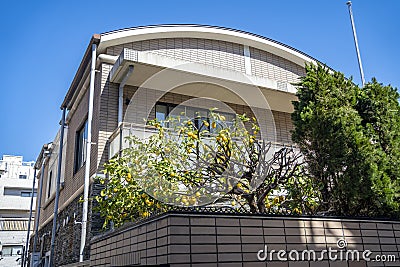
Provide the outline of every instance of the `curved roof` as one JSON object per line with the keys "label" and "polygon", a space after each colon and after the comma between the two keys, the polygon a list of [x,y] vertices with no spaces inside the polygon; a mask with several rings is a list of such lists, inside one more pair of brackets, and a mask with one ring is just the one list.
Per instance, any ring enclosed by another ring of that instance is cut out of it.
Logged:
{"label": "curved roof", "polygon": [[163,38],[196,38],[217,40],[235,43],[252,47],[274,54],[302,66],[306,63],[316,63],[318,60],[292,47],[274,40],[255,34],[244,31],[229,28],[205,25],[189,24],[172,24],[170,25],[159,25],[143,26],[128,28],[107,32],[100,34],[94,34],[90,41],[83,58],[62,104],[60,108],[68,107],[71,100],[76,90],[86,68],[90,61],[92,45],[94,44],[98,45],[97,50],[97,54],[104,53],[108,47],[119,45],[126,43],[147,40]]}
{"label": "curved roof", "polygon": [[180,24],[178,25],[159,25],[143,26],[128,28],[102,33],[100,36],[100,42],[98,48],[99,52],[104,52],[107,47],[118,45],[130,42],[162,38],[197,38],[218,40],[246,45],[275,54],[304,67],[304,63],[317,62],[316,59],[294,48],[274,40],[255,34],[229,28],[205,25],[187,24]]}

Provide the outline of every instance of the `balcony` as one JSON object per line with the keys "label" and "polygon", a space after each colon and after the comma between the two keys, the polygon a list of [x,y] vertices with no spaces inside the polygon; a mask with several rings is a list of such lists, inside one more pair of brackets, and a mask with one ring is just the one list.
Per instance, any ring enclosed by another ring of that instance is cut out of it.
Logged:
{"label": "balcony", "polygon": [[[24,218],[0,218],[0,231],[26,231],[28,230],[28,226],[29,220]],[[33,223],[31,223],[31,229],[29,230],[33,230]]]}
{"label": "balcony", "polygon": [[[158,132],[154,127],[142,124],[128,123],[123,123],[114,131],[109,140],[109,159],[113,158],[120,151],[124,149],[129,147],[129,143],[125,138],[132,135],[142,138],[146,138]],[[283,143],[279,142],[272,142],[272,148],[269,153],[272,153],[272,151],[276,151],[284,147],[294,147],[297,152],[298,148],[292,144]]]}

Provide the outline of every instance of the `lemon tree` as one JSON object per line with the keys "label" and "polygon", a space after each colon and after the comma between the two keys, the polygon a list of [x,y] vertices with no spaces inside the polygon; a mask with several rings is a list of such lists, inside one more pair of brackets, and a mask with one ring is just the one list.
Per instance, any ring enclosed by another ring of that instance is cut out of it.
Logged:
{"label": "lemon tree", "polygon": [[105,219],[105,226],[111,221],[118,227],[125,222],[147,217],[152,214],[165,211],[173,207],[225,206],[254,213],[302,213],[308,211],[296,202],[304,200],[291,193],[300,183],[293,183],[301,173],[301,156],[294,147],[288,146],[277,148],[270,142],[260,139],[260,129],[255,118],[249,118],[245,115],[237,115],[233,121],[227,122],[225,116],[213,110],[208,118],[187,118],[183,114],[162,122],[154,120],[148,122],[148,126],[154,133],[147,138],[128,136],[129,148],[123,150],[121,156],[110,160],[105,166],[105,176],[98,180],[106,187],[96,199],[101,214]]}

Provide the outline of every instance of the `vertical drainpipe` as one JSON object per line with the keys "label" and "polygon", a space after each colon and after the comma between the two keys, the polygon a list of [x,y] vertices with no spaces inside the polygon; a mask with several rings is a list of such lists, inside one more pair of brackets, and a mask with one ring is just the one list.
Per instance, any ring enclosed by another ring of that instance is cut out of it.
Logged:
{"label": "vertical drainpipe", "polygon": [[28,252],[29,239],[30,233],[31,224],[33,209],[33,204],[35,188],[36,174],[37,169],[34,166],[34,172],[33,183],[31,193],[30,211],[28,224],[28,228],[27,232],[25,248],[24,253],[22,257],[22,261],[21,266],[24,267],[27,258]]}
{"label": "vertical drainpipe", "polygon": [[43,190],[44,169],[45,161],[47,156],[49,156],[49,154],[47,150],[45,150],[44,153],[42,161],[41,173],[40,178],[40,184],[39,182],[40,189],[38,198],[37,203],[38,203],[38,207],[36,207],[37,213],[36,215],[35,213],[35,232],[33,248],[33,252],[36,252],[36,249],[38,237],[38,231],[40,215],[41,207],[41,202]]}
{"label": "vertical drainpipe", "polygon": [[123,131],[122,124],[123,120],[122,115],[123,117],[123,90],[126,83],[128,79],[132,73],[134,69],[134,67],[133,65],[129,65],[129,68],[126,74],[120,84],[118,94],[119,94],[118,99],[118,119],[119,135],[119,139],[120,145],[119,150],[119,154],[121,157],[122,149],[123,135],[122,137]]}
{"label": "vertical drainpipe", "polygon": [[92,124],[93,112],[94,92],[95,80],[96,54],[97,45],[92,43],[91,69],[90,78],[89,98],[88,117],[88,129],[86,149],[86,159],[84,183],[83,207],[82,210],[82,220],[81,239],[79,261],[83,263],[84,257],[84,253],[86,242],[87,228],[88,206],[89,187],[90,179],[90,161],[91,157],[92,135]]}
{"label": "vertical drainpipe", "polygon": [[51,245],[50,258],[50,267],[54,266],[54,261],[55,241],[56,231],[58,212],[59,201],[60,187],[61,172],[62,162],[64,133],[65,125],[66,107],[63,107],[62,118],[61,129],[59,143],[59,148],[58,167],[57,172],[56,191],[54,209],[54,213],[52,229]]}

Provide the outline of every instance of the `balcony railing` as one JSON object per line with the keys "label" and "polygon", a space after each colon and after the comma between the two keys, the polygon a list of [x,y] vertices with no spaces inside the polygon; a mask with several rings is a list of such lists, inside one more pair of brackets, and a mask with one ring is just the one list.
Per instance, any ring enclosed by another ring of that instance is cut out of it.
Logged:
{"label": "balcony railing", "polygon": [[[28,229],[28,227],[29,219],[21,218],[0,218],[0,231],[27,231]],[[33,223],[31,223],[31,230],[33,230]]]}
{"label": "balcony railing", "polygon": [[[137,136],[141,138],[146,138],[158,132],[154,127],[148,125],[129,123],[123,123],[114,131],[109,140],[109,159],[113,157],[122,150],[129,147],[129,143],[126,139],[126,137],[133,135]],[[293,144],[284,143],[280,142],[272,142],[273,149],[269,152],[280,150],[278,149],[289,146],[294,147],[297,151],[298,147]]]}

